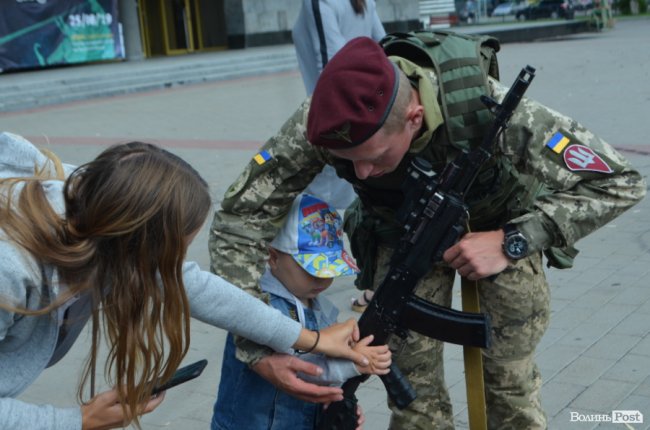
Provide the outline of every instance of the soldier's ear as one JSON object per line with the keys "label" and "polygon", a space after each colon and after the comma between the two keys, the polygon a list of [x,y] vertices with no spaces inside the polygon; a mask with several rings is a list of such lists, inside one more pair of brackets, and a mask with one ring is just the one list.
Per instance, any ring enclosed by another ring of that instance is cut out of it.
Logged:
{"label": "soldier's ear", "polygon": [[412,126],[414,129],[419,130],[422,126],[424,114],[424,108],[421,104],[417,103],[412,103],[409,107],[407,111],[407,120],[408,124]]}

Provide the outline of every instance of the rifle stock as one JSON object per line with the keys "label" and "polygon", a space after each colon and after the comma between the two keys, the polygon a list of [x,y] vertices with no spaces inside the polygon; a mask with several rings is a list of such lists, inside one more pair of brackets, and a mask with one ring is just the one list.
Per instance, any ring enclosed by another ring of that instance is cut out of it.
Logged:
{"label": "rifle stock", "polygon": [[[527,65],[519,74],[501,104],[483,95],[482,99],[496,117],[480,144],[470,152],[463,152],[452,162],[447,165],[438,177],[429,162],[418,157],[413,160],[403,187],[405,196],[397,217],[404,226],[404,233],[393,253],[388,271],[358,323],[362,337],[374,334],[372,345],[386,344],[390,335],[406,337],[409,330],[446,342],[485,348],[490,345],[490,322],[486,315],[459,311],[442,307],[414,295],[417,283],[431,268],[433,263],[441,261],[444,252],[464,234],[468,213],[464,198],[483,164],[491,157],[495,141],[507,127],[507,123],[533,78],[535,69]],[[343,383],[344,401],[332,403],[325,411],[319,427],[322,430],[355,430],[357,421],[355,391],[368,376],[358,376]],[[394,364],[389,374],[380,377],[391,399],[399,409],[406,408],[416,397],[415,390]]]}

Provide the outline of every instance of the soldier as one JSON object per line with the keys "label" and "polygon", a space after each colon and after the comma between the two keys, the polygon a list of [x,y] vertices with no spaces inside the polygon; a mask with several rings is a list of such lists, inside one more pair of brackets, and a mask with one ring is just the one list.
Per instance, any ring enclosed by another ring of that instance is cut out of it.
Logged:
{"label": "soldier", "polygon": [[[494,51],[499,49],[493,40],[479,46],[475,70],[482,73],[458,80],[407,59],[408,54],[387,56],[381,46],[366,37],[350,41],[325,67],[314,93],[267,143],[228,190],[212,225],[210,241],[212,271],[260,296],[255,288],[264,266],[264,243],[271,240],[295,197],[325,165],[334,165],[339,175],[353,184],[359,197],[357,210],[347,223],[353,251],[363,269],[367,288],[382,281],[392,248],[401,234],[394,215],[402,200],[401,185],[406,167],[415,155],[428,159],[437,171],[462,150],[477,144],[487,123],[472,97],[485,92],[499,102],[508,90],[488,73],[495,75]],[[484,373],[489,429],[544,429],[547,425],[540,399],[541,377],[534,360],[535,349],[548,325],[550,312],[549,287],[545,279],[542,259],[545,254],[550,267],[568,268],[577,252],[571,245],[636,204],[645,194],[644,180],[619,153],[576,121],[525,97],[512,117],[507,131],[500,137],[490,162],[483,168],[467,198],[470,209],[470,232],[444,253],[444,264],[432,265],[431,270],[418,284],[417,294],[430,301],[450,307],[454,272],[478,282],[482,310],[492,317],[492,346],[484,352]],[[392,409],[390,429],[453,429],[452,408],[444,381],[442,343],[413,333],[406,339],[392,339],[393,358],[415,387],[418,398],[405,410]],[[341,397],[336,389],[325,390],[301,384],[292,375],[297,371],[315,371],[305,364],[286,360],[243,341],[239,345],[238,358],[275,384],[298,397],[315,401],[335,400]],[[454,58],[448,63],[435,67],[455,74],[454,67],[467,68],[467,58]],[[439,35],[440,43],[458,43],[450,36]],[[445,97],[454,90],[458,103]],[[475,88],[465,91],[468,81]]]}

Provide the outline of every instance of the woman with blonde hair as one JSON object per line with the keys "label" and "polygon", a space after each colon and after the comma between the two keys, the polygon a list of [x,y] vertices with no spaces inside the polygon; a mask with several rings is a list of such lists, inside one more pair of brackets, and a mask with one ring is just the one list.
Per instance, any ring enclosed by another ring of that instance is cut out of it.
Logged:
{"label": "woman with blonde hair", "polygon": [[[296,322],[211,273],[200,270],[196,263],[183,263],[187,249],[211,207],[207,184],[187,162],[157,146],[135,142],[110,147],[90,162],[77,168],[63,164],[53,155],[43,153],[19,136],[1,133],[0,146],[0,429],[106,429],[125,426],[132,421],[139,427],[138,416],[156,409],[165,396],[150,397],[155,381],[167,381],[175,371],[188,350],[190,338],[190,316],[282,351],[292,346],[302,350],[313,350],[363,363],[366,359],[350,349],[350,342],[358,340],[358,330],[352,320],[320,333],[305,330]],[[89,318],[92,322],[92,344],[78,393],[81,407],[65,408],[31,404],[15,399],[41,372],[64,357]],[[104,372],[113,389],[95,395],[95,374],[98,346],[103,332],[109,347]],[[90,398],[84,402],[84,389],[89,384]]]}

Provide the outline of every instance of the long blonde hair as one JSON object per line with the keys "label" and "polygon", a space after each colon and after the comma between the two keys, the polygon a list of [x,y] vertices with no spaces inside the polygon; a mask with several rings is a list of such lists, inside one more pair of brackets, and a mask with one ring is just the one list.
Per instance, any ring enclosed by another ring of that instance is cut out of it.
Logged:
{"label": "long blonde hair", "polygon": [[[150,144],[133,142],[110,147],[92,161],[75,169],[64,185],[65,217],[58,216],[48,202],[42,187],[43,174],[37,174],[34,178],[4,179],[0,184],[6,191],[4,204],[0,204],[0,226],[9,238],[26,250],[41,263],[55,266],[61,280],[69,287],[69,293],[37,310],[17,309],[5,304],[1,306],[27,315],[43,315],[58,307],[74,294],[90,292],[94,301],[92,346],[79,389],[79,399],[83,402],[83,389],[90,377],[90,394],[94,395],[94,373],[100,336],[99,321],[101,317],[109,348],[104,370],[108,382],[116,387],[125,411],[138,424],[138,405],[148,397],[154,380],[170,378],[188,350],[190,314],[182,277],[182,266],[189,244],[188,238],[201,227],[211,206],[208,185],[189,164],[169,152]],[[16,203],[9,198],[18,184],[22,184]]]}

